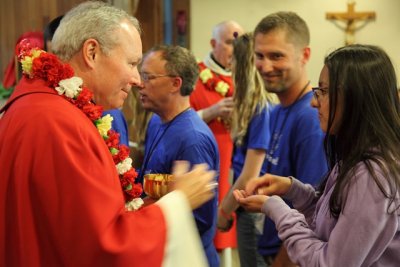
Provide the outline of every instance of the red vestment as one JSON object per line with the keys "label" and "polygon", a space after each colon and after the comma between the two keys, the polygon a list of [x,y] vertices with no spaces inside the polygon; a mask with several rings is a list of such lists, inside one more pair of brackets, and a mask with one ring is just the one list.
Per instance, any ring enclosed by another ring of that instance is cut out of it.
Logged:
{"label": "red vestment", "polygon": [[[229,182],[229,177],[233,148],[233,142],[230,135],[229,127],[227,127],[221,119],[216,118],[207,123],[216,138],[220,155],[219,192],[219,204],[229,191],[231,185]],[[225,98],[213,88],[208,88],[207,84],[203,83],[199,78],[190,97],[190,102],[192,107],[196,110],[201,110],[207,108]],[[217,230],[214,240],[215,245],[218,250],[237,246],[236,235],[236,222],[229,231],[224,233]],[[219,74],[212,67],[201,62],[199,65],[200,71],[208,67],[215,77],[229,85],[229,89],[225,96],[227,97],[233,95],[233,84],[231,76]],[[213,59],[208,58],[209,62]]]}
{"label": "red vestment", "polygon": [[[20,83],[6,105],[6,111],[0,121],[0,266],[74,266],[175,266],[171,262],[178,254],[166,244],[175,238],[174,230],[170,231],[172,222],[170,205],[175,205],[177,201],[185,203],[186,207],[173,207],[180,215],[186,214],[191,218],[191,213],[182,193],[176,192],[171,194],[163,200],[134,212],[125,211],[123,195],[116,168],[107,147],[95,126],[79,109],[57,94],[55,90],[46,86],[42,80],[28,80],[24,78]],[[198,249],[201,253],[200,241],[197,236]]]}

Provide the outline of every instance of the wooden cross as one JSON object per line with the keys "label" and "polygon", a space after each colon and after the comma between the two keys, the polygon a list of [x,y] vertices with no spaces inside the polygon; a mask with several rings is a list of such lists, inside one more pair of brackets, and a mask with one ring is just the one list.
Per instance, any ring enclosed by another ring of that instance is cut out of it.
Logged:
{"label": "wooden cross", "polygon": [[364,21],[365,23],[376,18],[375,12],[355,12],[354,8],[355,4],[356,4],[354,0],[349,0],[347,4],[347,12],[326,12],[326,19],[335,21],[337,20],[346,22],[346,27],[344,28],[345,32],[345,45],[353,44],[355,40],[354,35],[356,30],[360,29],[361,27],[356,28],[356,23],[360,21]]}

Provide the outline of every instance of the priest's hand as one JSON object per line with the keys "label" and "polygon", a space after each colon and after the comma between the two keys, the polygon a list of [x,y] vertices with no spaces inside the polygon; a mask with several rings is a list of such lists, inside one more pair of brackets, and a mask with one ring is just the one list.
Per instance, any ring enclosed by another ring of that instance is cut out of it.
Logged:
{"label": "priest's hand", "polygon": [[215,115],[216,113],[218,118],[219,117],[225,121],[227,121],[230,119],[234,106],[234,104],[233,97],[225,97],[216,104],[214,108],[215,108]]}
{"label": "priest's hand", "polygon": [[143,203],[144,201],[143,207],[145,207],[149,205],[154,204],[157,200],[153,198],[147,196],[143,198]]}
{"label": "priest's hand", "polygon": [[201,118],[207,123],[214,119],[217,119],[225,121],[229,121],[234,106],[233,97],[225,97],[218,102],[198,112]]}
{"label": "priest's hand", "polygon": [[192,170],[189,171],[189,163],[185,161],[178,161],[174,163],[173,174],[175,181],[174,186],[174,190],[179,190],[183,192],[186,196],[190,205],[193,210],[197,208],[210,199],[214,196],[217,185],[214,179],[216,175],[215,171],[208,170],[207,164],[203,164],[195,165]]}

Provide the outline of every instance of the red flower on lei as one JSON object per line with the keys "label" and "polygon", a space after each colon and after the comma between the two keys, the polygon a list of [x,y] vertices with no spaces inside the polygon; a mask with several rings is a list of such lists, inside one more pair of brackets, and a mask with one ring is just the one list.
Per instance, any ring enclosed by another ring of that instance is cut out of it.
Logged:
{"label": "red flower on lei", "polygon": [[[75,83],[81,81],[79,77],[74,77],[74,72],[71,66],[63,63],[54,55],[38,49],[39,48],[32,48],[28,40],[22,40],[16,48],[16,53],[22,65],[24,75],[28,78],[35,79],[41,79],[46,81],[47,85],[53,88],[67,100],[81,110],[95,125],[101,134],[100,125],[102,121],[101,115],[103,111],[103,106],[95,105],[92,101],[93,93],[87,88],[78,83],[81,86],[75,86]],[[135,169],[131,166],[132,160],[129,156],[129,148],[125,145],[119,144],[119,134],[113,130],[110,129],[102,136],[111,154],[117,169],[121,186],[123,191],[127,209],[132,210],[138,209],[143,202],[140,198],[143,189],[140,183],[135,182],[138,175]],[[68,87],[63,94],[58,90],[61,86],[60,82],[71,80],[75,78],[72,82],[72,91]]]}

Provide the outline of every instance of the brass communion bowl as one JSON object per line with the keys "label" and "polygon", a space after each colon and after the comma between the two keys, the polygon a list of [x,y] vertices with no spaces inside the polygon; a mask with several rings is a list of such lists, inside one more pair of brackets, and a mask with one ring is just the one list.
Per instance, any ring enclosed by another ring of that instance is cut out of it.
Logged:
{"label": "brass communion bowl", "polygon": [[154,174],[145,174],[144,177],[143,185],[144,191],[148,196],[154,199],[158,199],[165,195],[166,194],[171,191],[171,189],[173,181],[173,176],[170,174],[160,174],[156,173],[156,174],[152,173]]}

